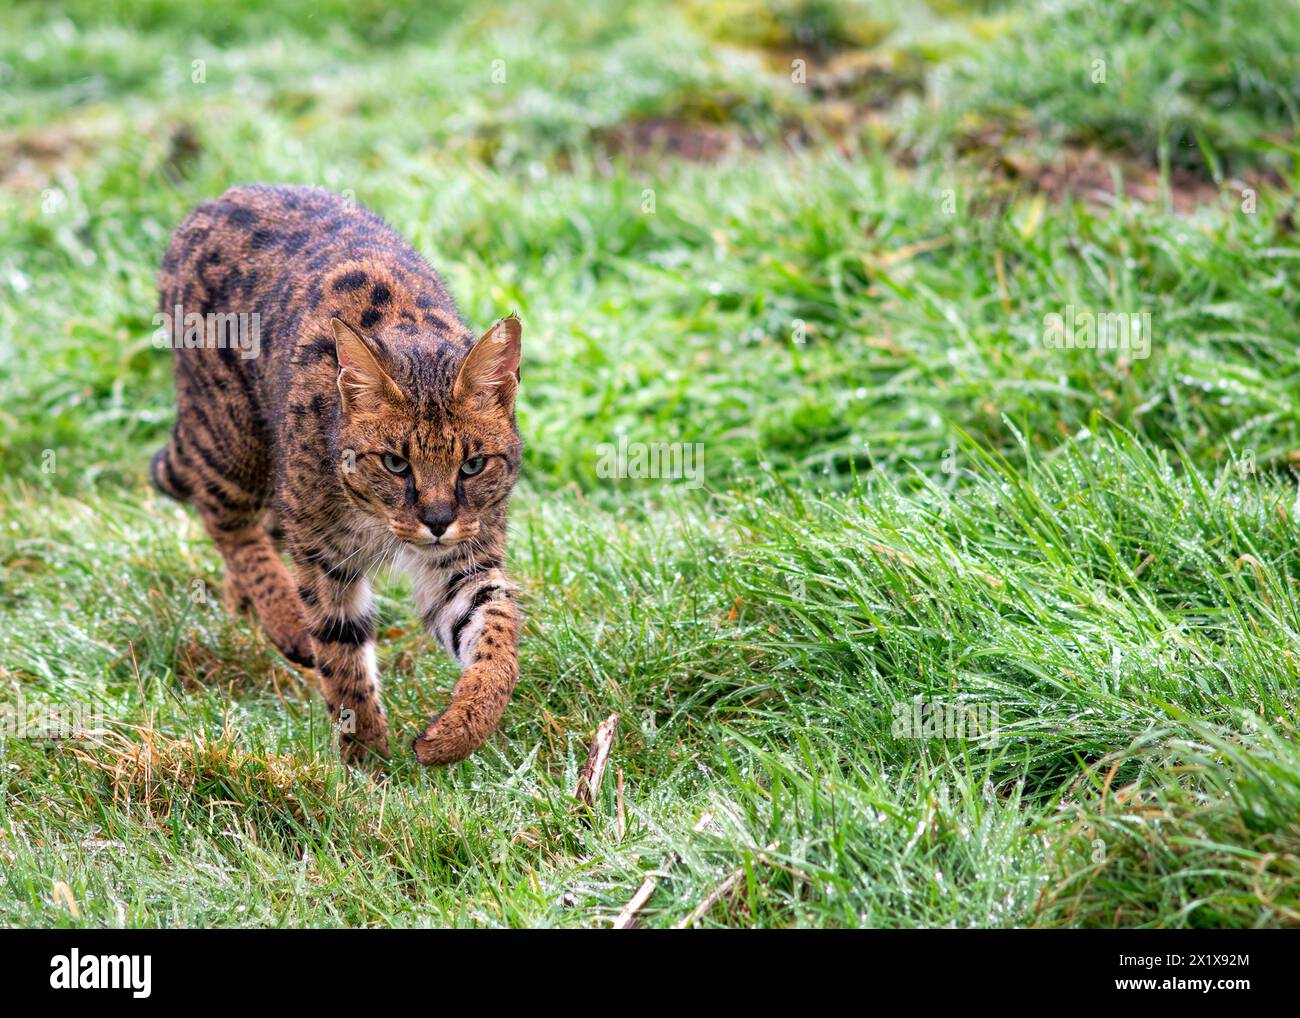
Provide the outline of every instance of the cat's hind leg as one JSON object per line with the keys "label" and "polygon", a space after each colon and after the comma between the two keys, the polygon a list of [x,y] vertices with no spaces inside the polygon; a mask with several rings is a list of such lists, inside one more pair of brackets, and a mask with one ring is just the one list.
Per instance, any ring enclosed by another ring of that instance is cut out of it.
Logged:
{"label": "cat's hind leg", "polygon": [[183,453],[183,447],[178,432],[174,430],[168,442],[153,455],[150,465],[150,477],[156,489],[163,494],[182,502],[189,502],[193,496],[195,479],[191,475]]}
{"label": "cat's hind leg", "polygon": [[166,493],[182,493],[195,508],[225,562],[227,607],[250,601],[267,635],[288,661],[311,668],[313,659],[298,591],[267,528],[274,481],[273,464],[264,422],[246,378],[238,372],[239,362],[220,356],[227,351],[182,350],[177,362],[178,419],[168,445],[154,457],[151,472],[157,485]]}
{"label": "cat's hind leg", "polygon": [[[223,602],[228,613],[233,615],[254,612],[254,605],[252,596],[242,585],[235,571],[228,568],[224,574]],[[262,519],[261,524],[278,556],[285,551],[285,536],[278,520],[278,516],[274,509],[268,509]]]}
{"label": "cat's hind leg", "polygon": [[[237,610],[249,601],[272,642],[289,661],[310,668],[314,662],[298,590],[265,524],[270,470],[263,462],[234,464],[217,450],[232,448],[230,442],[206,441],[196,434],[182,435],[179,427],[168,446],[155,457],[154,474],[170,484],[171,475],[181,479],[190,493],[190,499],[226,564],[225,591],[227,608]],[[255,481],[258,490],[249,490],[242,481],[246,478],[267,478],[267,486]],[[247,443],[242,451],[249,452]]]}
{"label": "cat's hind leg", "polygon": [[296,585],[269,535],[259,521],[232,529],[228,521],[218,522],[204,515],[204,522],[226,563],[226,595],[229,608],[232,601],[236,609],[250,601],[267,635],[287,660],[302,667],[314,667],[315,662],[302,605]]}

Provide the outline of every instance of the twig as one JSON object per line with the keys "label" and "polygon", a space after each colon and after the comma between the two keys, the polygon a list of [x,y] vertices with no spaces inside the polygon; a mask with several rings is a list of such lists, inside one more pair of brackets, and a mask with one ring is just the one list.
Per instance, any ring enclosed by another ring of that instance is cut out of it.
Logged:
{"label": "twig", "polygon": [[614,733],[621,716],[616,713],[609,717],[599,725],[590,747],[588,757],[580,776],[574,795],[578,802],[589,807],[593,807],[612,747]]}
{"label": "twig", "polygon": [[635,925],[638,914],[648,901],[657,886],[657,880],[653,877],[647,877],[631,900],[626,904],[612,923],[612,929],[630,929]]}
{"label": "twig", "polygon": [[[634,925],[638,914],[648,901],[658,884],[655,876],[646,877],[636,893],[613,921],[612,929],[629,929]],[[707,828],[714,818],[712,812],[706,811],[698,819],[692,829],[697,833]],[[679,852],[672,852],[669,858],[667,868],[674,866],[682,861]],[[618,773],[621,794],[622,774],[621,768]]]}
{"label": "twig", "polygon": [[[731,892],[744,874],[746,868],[742,865],[738,867],[725,879],[707,894],[704,898],[688,916],[675,925],[676,930],[688,928],[709,912],[716,903]],[[757,855],[756,860],[760,863],[766,864],[765,852],[774,851],[778,843],[774,841],[768,845]]]}

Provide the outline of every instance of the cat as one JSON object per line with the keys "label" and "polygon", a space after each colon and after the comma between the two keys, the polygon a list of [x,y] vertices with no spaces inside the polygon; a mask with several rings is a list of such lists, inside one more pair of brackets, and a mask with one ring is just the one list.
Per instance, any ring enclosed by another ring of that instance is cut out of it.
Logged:
{"label": "cat", "polygon": [[[163,321],[174,355],[177,416],[169,441],[151,459],[151,478],[160,492],[193,505],[224,560],[226,603],[233,608],[252,605],[270,639],[289,661],[315,669],[344,762],[377,765],[391,752],[375,657],[369,573],[393,563],[411,573],[420,620],[463,668],[448,706],[414,741],[415,756],[423,764],[445,764],[465,758],[492,736],[519,676],[517,587],[503,573],[508,498],[518,475],[522,446],[514,412],[521,357],[521,323],[515,314],[499,320],[475,342],[441,279],[427,262],[377,215],[320,188],[256,185],[229,189],[220,199],[198,205],[174,233],[158,276]],[[242,314],[257,325],[258,343],[227,343],[194,325]]]}

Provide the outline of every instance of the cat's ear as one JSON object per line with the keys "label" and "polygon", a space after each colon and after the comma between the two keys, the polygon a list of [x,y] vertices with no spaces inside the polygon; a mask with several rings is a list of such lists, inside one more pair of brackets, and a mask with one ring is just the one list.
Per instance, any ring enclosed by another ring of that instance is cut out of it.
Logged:
{"label": "cat's ear", "polygon": [[522,325],[515,313],[496,322],[473,346],[461,364],[453,390],[455,398],[460,399],[481,395],[494,398],[507,408],[512,404],[520,379],[521,339]]}
{"label": "cat's ear", "polygon": [[401,400],[401,392],[384,369],[370,345],[342,321],[333,317],[331,321],[339,366],[338,386],[345,410],[374,411]]}

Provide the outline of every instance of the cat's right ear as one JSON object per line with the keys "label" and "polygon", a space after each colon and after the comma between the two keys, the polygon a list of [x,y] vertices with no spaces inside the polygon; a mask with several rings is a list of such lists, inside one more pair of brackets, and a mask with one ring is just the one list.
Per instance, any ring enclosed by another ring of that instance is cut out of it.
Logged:
{"label": "cat's right ear", "polygon": [[373,412],[401,400],[401,392],[384,369],[375,353],[366,341],[339,319],[332,317],[331,322],[339,365],[338,387],[345,411]]}

